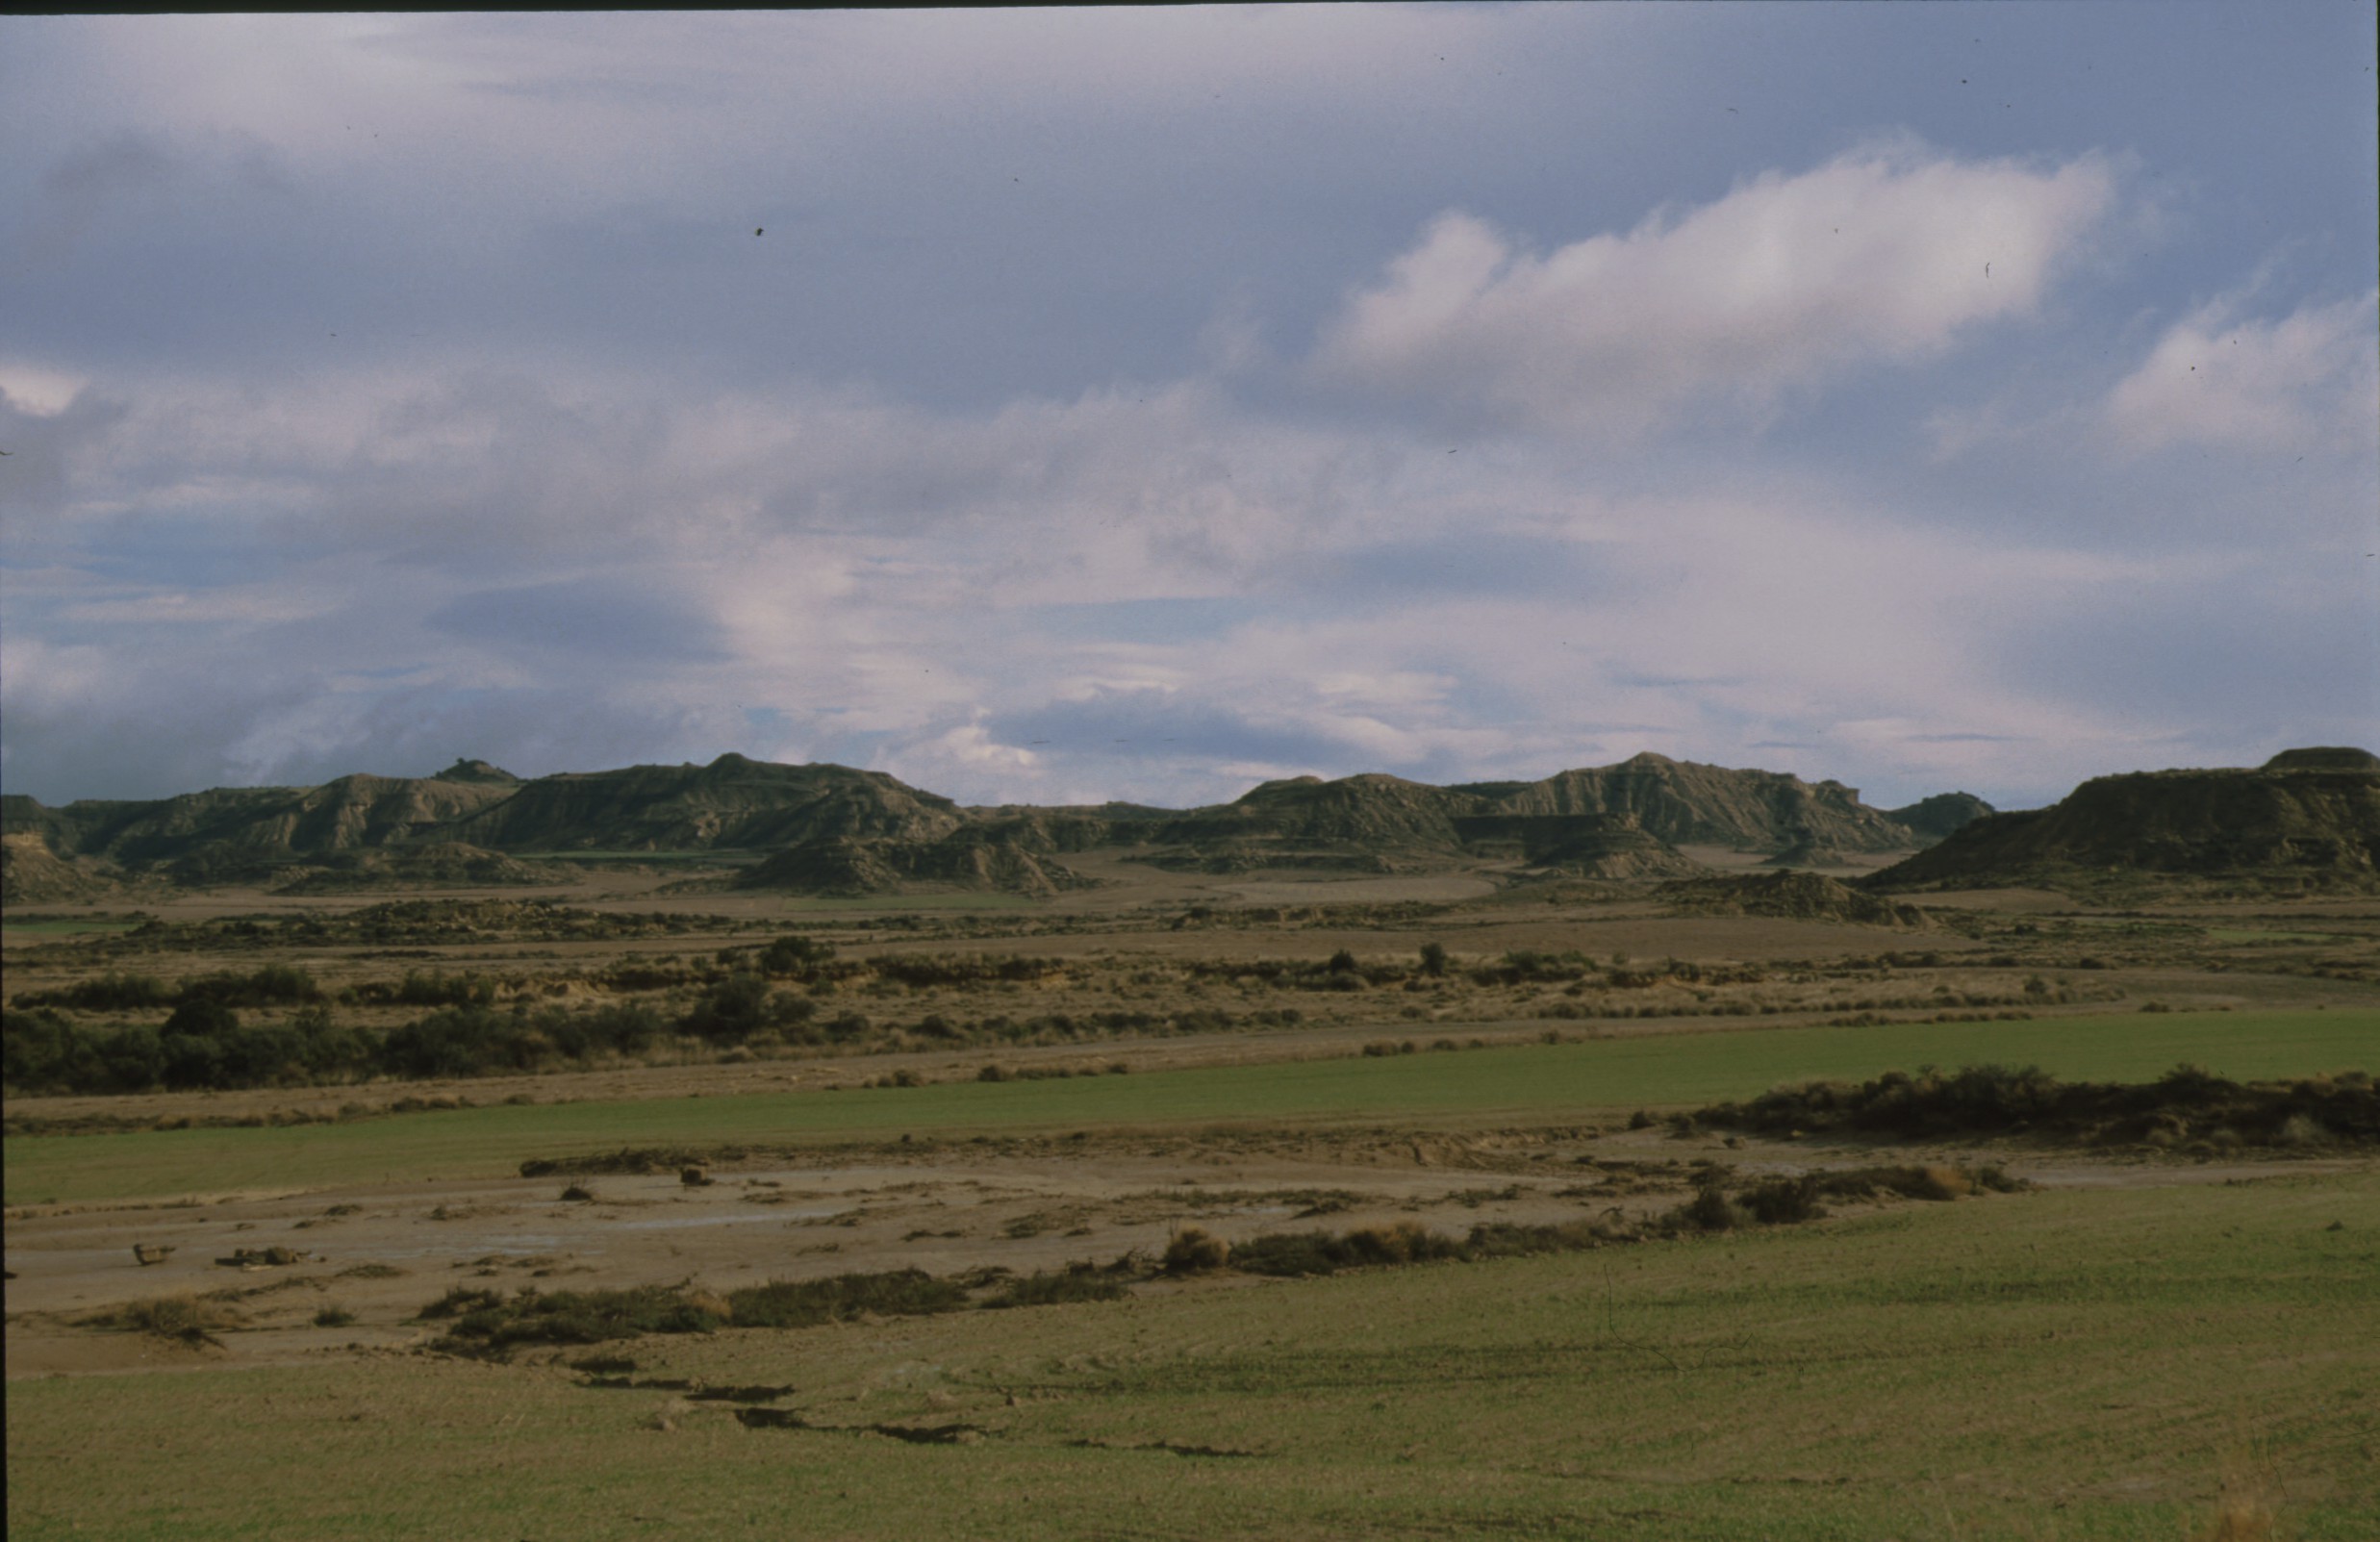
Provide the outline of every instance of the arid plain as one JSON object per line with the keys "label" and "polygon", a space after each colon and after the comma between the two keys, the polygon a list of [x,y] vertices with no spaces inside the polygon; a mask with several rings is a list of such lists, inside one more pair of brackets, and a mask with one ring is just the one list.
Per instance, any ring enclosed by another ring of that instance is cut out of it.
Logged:
{"label": "arid plain", "polygon": [[[26,1535],[903,1535],[2361,1536],[2379,1508],[2380,1186],[2369,1068],[2380,1028],[2380,909],[2356,886],[1950,887],[1871,896],[1888,848],[1782,870],[1755,848],[1682,844],[1693,873],[1614,878],[1481,850],[1374,861],[1150,861],[1148,849],[1074,849],[1051,893],[924,880],[843,896],[739,886],[740,853],[545,853],[527,882],[144,883],[5,912],[12,1041],[7,1175],[10,1525]],[[200,1001],[234,1059],[270,1031],[290,1063],[243,1085],[73,1092],[61,1058]],[[646,1032],[573,1040],[636,1009]],[[46,1090],[15,1085],[44,1032]],[[357,1070],[360,1043],[413,1068]]]}

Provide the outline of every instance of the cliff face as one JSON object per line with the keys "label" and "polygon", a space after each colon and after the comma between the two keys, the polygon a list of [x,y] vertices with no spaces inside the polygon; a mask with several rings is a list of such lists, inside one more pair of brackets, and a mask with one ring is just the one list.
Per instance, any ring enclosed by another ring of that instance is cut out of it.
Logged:
{"label": "cliff face", "polygon": [[2236,882],[2358,889],[2380,887],[2380,761],[2362,751],[2290,751],[2256,770],[2192,770],[2132,773],[2092,779],[2048,809],[1988,816],[1961,828],[1940,844],[1867,879],[1874,888],[1907,888],[2070,882],[2080,875],[2143,873]]}

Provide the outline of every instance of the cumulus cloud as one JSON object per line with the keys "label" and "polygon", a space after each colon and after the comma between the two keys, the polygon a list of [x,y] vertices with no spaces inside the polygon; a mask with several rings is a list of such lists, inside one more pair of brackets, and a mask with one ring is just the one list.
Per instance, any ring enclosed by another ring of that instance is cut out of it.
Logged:
{"label": "cumulus cloud", "polygon": [[2031,316],[2117,199],[2117,173],[2106,158],[2089,154],[2054,165],[1966,160],[1900,146],[1861,149],[1800,175],[1763,174],[1702,208],[1659,211],[1627,233],[1600,235],[1538,255],[1479,217],[1443,214],[1376,285],[1354,293],[1323,335],[1312,364],[1322,379],[1364,391],[1412,398],[1491,423],[1633,436],[1711,399],[1761,408],[1863,365],[1916,360],[1942,353],[1975,326]]}
{"label": "cumulus cloud", "polygon": [[2167,330],[2143,363],[2112,390],[2103,408],[2104,427],[2119,450],[2138,455],[2184,443],[2265,453],[2368,449],[2380,412],[2380,342],[2375,342],[2375,321],[2380,319],[2380,291],[2356,299],[2302,307],[2276,320],[2244,316],[2242,300],[2232,297],[2202,307]]}
{"label": "cumulus cloud", "polygon": [[[1846,482],[1704,468],[1679,488],[1614,494],[1591,447],[1523,438],[1464,461],[1431,437],[1256,419],[1197,384],[953,415],[833,393],[729,393],[664,403],[632,388],[466,375],[443,384],[406,375],[280,401],[176,387],[152,400],[136,387],[89,433],[51,519],[8,525],[7,779],[49,798],[434,767],[480,754],[525,773],[743,751],[874,766],[967,801],[1229,798],[1262,775],[1383,770],[1436,782],[1542,773],[1644,750],[1872,780],[1910,797],[1953,782],[1998,797],[2120,763],[2189,718],[2181,696],[2120,720],[2058,686],[2069,664],[2023,641],[2118,590],[2148,607],[2123,637],[2092,645],[2140,653],[2167,592],[2206,599],[2207,555],[2109,558],[1910,521]],[[2264,694],[2236,670],[2220,687],[2244,700]],[[276,535],[257,543],[259,499]]]}

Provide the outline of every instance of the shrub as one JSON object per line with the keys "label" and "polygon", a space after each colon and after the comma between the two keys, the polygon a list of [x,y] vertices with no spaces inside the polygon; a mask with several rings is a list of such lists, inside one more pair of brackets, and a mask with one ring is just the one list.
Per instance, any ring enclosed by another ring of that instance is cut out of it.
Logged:
{"label": "shrub", "polygon": [[434,971],[427,974],[409,970],[394,992],[393,999],[399,1004],[428,1006],[486,1007],[494,1004],[497,986],[494,980],[477,973],[449,977],[442,972]]}
{"label": "shrub", "polygon": [[1337,1269],[1405,1263],[1463,1255],[1463,1246],[1453,1239],[1435,1234],[1413,1223],[1400,1223],[1384,1227],[1363,1227],[1338,1236],[1323,1230],[1262,1235],[1232,1246],[1228,1254],[1229,1268],[1251,1274],[1290,1277],[1332,1274]]}
{"label": "shrub", "polygon": [[439,1300],[420,1309],[417,1316],[424,1320],[438,1320],[456,1317],[474,1311],[501,1306],[503,1297],[495,1291],[453,1286]]}
{"label": "shrub", "polygon": [[[502,1355],[517,1344],[592,1344],[649,1333],[708,1332],[723,1325],[724,1314],[670,1287],[648,1286],[630,1289],[542,1294],[528,1291],[509,1301],[500,1300],[461,1312],[442,1346],[453,1352]],[[450,1291],[442,1307],[462,1293]]]}
{"label": "shrub", "polygon": [[[1976,1182],[1962,1170],[1938,1166],[1896,1166],[1864,1168],[1812,1175],[1819,1193],[1849,1198],[1868,1198],[1881,1191],[1921,1201],[1947,1201],[1972,1193]],[[2013,1184],[2002,1175],[2001,1182]]]}
{"label": "shrub", "polygon": [[244,1320],[236,1308],[188,1293],[133,1302],[79,1319],[81,1326],[141,1333],[190,1344],[217,1344],[212,1330],[239,1327]]}
{"label": "shrub", "polygon": [[305,968],[281,964],[266,964],[245,974],[226,971],[186,981],[176,993],[176,1000],[187,1002],[208,999],[229,1005],[253,1007],[271,1004],[320,1000],[322,992]]}
{"label": "shrub", "polygon": [[1778,1177],[1760,1183],[1741,1194],[1738,1203],[1758,1222],[1764,1225],[1793,1224],[1824,1217],[1828,1213],[1817,1201],[1820,1184],[1814,1176],[1805,1175],[1800,1177]]}
{"label": "shrub", "polygon": [[[1453,1255],[1472,1259],[1529,1255],[1580,1250],[1596,1246],[1605,1239],[1592,1223],[1575,1221],[1551,1225],[1526,1225],[1511,1223],[1484,1223],[1474,1226],[1457,1251],[1448,1242],[1449,1254],[1431,1253],[1426,1256]],[[1445,1243],[1445,1239],[1433,1239],[1433,1243]]]}
{"label": "shrub", "polygon": [[1291,1277],[1331,1274],[1350,1260],[1338,1239],[1327,1231],[1266,1234],[1228,1246],[1225,1257],[1231,1269],[1245,1273],[1269,1276]]}
{"label": "shrub", "polygon": [[402,1075],[419,1078],[479,1074],[497,1059],[496,1050],[510,1037],[511,1020],[480,1006],[459,1006],[437,1012],[390,1032],[383,1042],[381,1057],[385,1066]]}
{"label": "shrub", "polygon": [[1162,1258],[1162,1267],[1166,1273],[1177,1275],[1206,1273],[1223,1268],[1230,1258],[1233,1251],[1229,1244],[1197,1227],[1185,1227],[1172,1238]]}
{"label": "shrub", "polygon": [[681,1024],[683,1030],[716,1044],[741,1044],[770,1021],[770,984],[762,974],[742,972],[730,974],[702,992]]}
{"label": "shrub", "polygon": [[953,1280],[938,1279],[914,1268],[875,1274],[857,1273],[803,1281],[777,1281],[729,1292],[727,1301],[733,1322],[742,1327],[797,1327],[854,1319],[863,1315],[893,1316],[927,1315],[961,1309],[966,1303],[964,1288]]}
{"label": "shrub", "polygon": [[1130,1294],[1127,1281],[1093,1269],[1078,1267],[1056,1273],[1040,1273],[1009,1281],[1000,1292],[983,1302],[984,1307],[998,1309],[1084,1302],[1105,1302],[1123,1298]]}
{"label": "shrub", "polygon": [[1703,1188],[1692,1201],[1666,1213],[1661,1221],[1672,1229],[1726,1230],[1741,1225],[1747,1218],[1746,1214],[1727,1198],[1723,1191],[1714,1185]]}
{"label": "shrub", "polygon": [[834,959],[836,951],[831,945],[794,933],[776,940],[761,953],[760,962],[763,973],[774,976],[790,976],[806,979],[815,976],[821,968]]}
{"label": "shrub", "polygon": [[120,974],[111,972],[96,979],[82,981],[62,989],[39,993],[29,993],[14,998],[13,1004],[25,1007],[55,1006],[86,1011],[129,1011],[153,1009],[164,1005],[173,998],[162,982],[152,976],[140,974]]}
{"label": "shrub", "polygon": [[168,1017],[162,1031],[166,1036],[182,1035],[216,1040],[237,1031],[241,1024],[237,1013],[220,999],[210,995],[185,999]]}

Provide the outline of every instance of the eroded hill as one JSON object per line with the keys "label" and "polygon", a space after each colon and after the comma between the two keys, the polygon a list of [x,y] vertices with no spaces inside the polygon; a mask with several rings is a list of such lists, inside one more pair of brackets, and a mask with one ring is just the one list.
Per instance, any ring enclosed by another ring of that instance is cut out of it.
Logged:
{"label": "eroded hill", "polygon": [[521,779],[481,761],[461,761],[432,778],[347,776],[316,788],[223,789],[147,802],[80,801],[56,810],[20,796],[7,799],[7,829],[25,849],[11,863],[18,883],[53,891],[137,874],[194,885],[263,882],[307,890],[537,881],[516,859],[704,853],[762,858],[736,884],[824,896],[889,893],[914,888],[991,889],[1045,897],[1085,882],[1063,859],[1098,849],[1165,868],[1214,872],[1310,870],[1379,872],[1482,864],[1507,872],[1627,883],[1681,877],[1704,871],[1678,845],[1719,846],[1796,866],[1826,866],[1916,847],[1981,802],[1956,795],[1928,801],[1925,833],[1865,804],[1844,784],[1640,755],[1616,766],[1567,771],[1538,781],[1442,787],[1381,774],[1268,781],[1229,803],[1178,811],[1131,804],[970,809],[879,772],[830,765],[781,766],[729,753],[707,765],[645,766]]}
{"label": "eroded hill", "polygon": [[2362,749],[2288,750],[2257,769],[2177,770],[2092,778],[2049,809],[1988,816],[1965,825],[1941,843],[1866,879],[1876,889],[1929,889],[2035,885],[2068,889],[2160,878],[2192,880],[2223,887],[2280,890],[2380,888],[2380,759]]}

